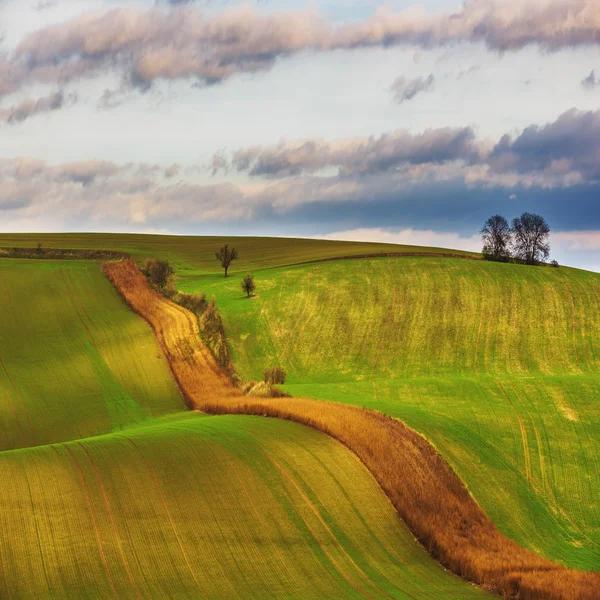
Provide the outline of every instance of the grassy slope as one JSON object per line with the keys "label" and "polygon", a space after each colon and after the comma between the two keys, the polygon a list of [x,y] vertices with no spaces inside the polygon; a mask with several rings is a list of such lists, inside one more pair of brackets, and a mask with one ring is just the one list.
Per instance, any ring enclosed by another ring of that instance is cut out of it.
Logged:
{"label": "grassy slope", "polygon": [[75,442],[0,453],[0,589],[2,598],[271,598],[483,598],[487,595],[442,570],[414,540],[365,467],[341,445],[311,429],[283,421],[251,417],[207,417],[189,413],[154,426]]}
{"label": "grassy slope", "polygon": [[325,263],[255,272],[259,297],[247,301],[242,297],[238,277],[224,280],[218,276],[180,279],[179,288],[216,294],[229,335],[235,363],[244,378],[259,378],[264,367],[280,363],[288,369],[291,393],[373,407],[398,417],[425,434],[449,460],[487,512],[503,531],[525,546],[573,566],[598,569],[600,565],[600,287],[600,275],[564,268],[559,270],[436,258],[400,258]]}
{"label": "grassy slope", "polygon": [[182,409],[183,405],[167,366],[149,328],[125,306],[103,274],[98,264],[75,261],[41,261],[2,259],[0,263],[0,425],[0,450],[64,441],[117,430],[140,423],[150,418]]}
{"label": "grassy slope", "polygon": [[[205,417],[192,413],[176,413],[182,404],[148,326],[126,308],[95,263],[3,259],[0,263],[3,284],[0,294],[0,405],[3,449],[0,457],[0,598],[180,598],[184,597],[297,598],[323,597],[478,598],[486,595],[443,570],[416,543],[377,484],[358,460],[339,444],[311,429],[280,421],[247,417]],[[110,430],[113,434],[70,441]]]}
{"label": "grassy slope", "polygon": [[[180,236],[118,234],[98,234],[75,233],[71,234],[0,234],[0,247],[35,247],[39,241],[45,247],[99,249],[107,249],[128,252],[141,261],[150,256],[168,259],[176,266],[178,273],[188,275],[212,273],[220,269],[214,255],[221,245],[228,243],[239,250],[241,258],[232,264],[230,273],[246,271],[250,269],[266,268],[334,257],[393,252],[417,252],[446,253],[445,249],[375,243],[363,243],[284,238]],[[471,252],[449,251],[454,253],[474,256]]]}

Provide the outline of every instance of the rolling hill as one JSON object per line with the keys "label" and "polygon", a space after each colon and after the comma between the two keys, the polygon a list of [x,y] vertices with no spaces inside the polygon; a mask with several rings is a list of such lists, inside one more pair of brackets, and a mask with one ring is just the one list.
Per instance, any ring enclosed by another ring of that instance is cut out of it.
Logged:
{"label": "rolling hill", "polygon": [[568,268],[552,269],[433,257],[403,257],[329,262],[254,271],[258,296],[245,300],[237,277],[208,276],[179,278],[178,287],[189,292],[200,291],[215,295],[224,320],[236,369],[245,379],[260,379],[264,368],[281,363],[290,375],[285,389],[296,396],[320,398],[374,408],[401,419],[426,436],[447,459],[500,529],[519,543],[550,558],[580,568],[597,570],[600,566],[600,312],[600,275]]}
{"label": "rolling hill", "polygon": [[302,425],[248,416],[210,417],[183,411],[184,404],[149,326],[126,307],[95,262],[1,259],[0,272],[3,283],[0,299],[2,449],[0,456],[0,596],[4,598],[324,598],[482,598],[488,595],[441,568],[414,539],[377,483],[358,459],[338,442]]}
{"label": "rolling hill", "polygon": [[486,594],[442,570],[414,540],[365,467],[341,445],[309,428],[281,421],[254,417],[206,417],[190,412],[154,426],[73,442],[0,453],[0,532],[0,595],[4,598],[349,598],[485,598]]}
{"label": "rolling hill", "polygon": [[4,450],[76,439],[123,429],[184,408],[166,362],[155,342],[151,330],[127,308],[104,276],[100,265],[90,261],[48,261],[1,259],[0,265],[0,448]]}

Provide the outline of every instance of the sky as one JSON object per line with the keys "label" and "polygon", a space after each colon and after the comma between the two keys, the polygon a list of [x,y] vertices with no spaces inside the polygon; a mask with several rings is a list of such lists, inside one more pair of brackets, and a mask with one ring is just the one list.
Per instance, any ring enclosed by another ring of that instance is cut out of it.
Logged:
{"label": "sky", "polygon": [[0,0],[0,232],[107,231],[218,235],[269,235],[393,242],[481,250],[480,228],[488,217],[498,213],[510,220],[527,211],[544,215],[551,228],[551,256],[561,263],[600,272],[600,2],[596,0],[441,0],[377,2],[373,0],[126,1],[122,0]]}

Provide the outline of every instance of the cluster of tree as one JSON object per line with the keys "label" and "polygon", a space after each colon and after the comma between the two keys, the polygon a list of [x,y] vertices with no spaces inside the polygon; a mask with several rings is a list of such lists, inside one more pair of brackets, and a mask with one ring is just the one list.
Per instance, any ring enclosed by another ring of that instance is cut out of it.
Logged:
{"label": "cluster of tree", "polygon": [[[481,231],[483,243],[483,254],[485,259],[494,261],[507,262],[513,260],[530,265],[536,265],[546,261],[550,254],[550,246],[548,240],[550,232],[550,228],[544,218],[538,215],[525,212],[519,217],[513,219],[511,224],[502,216],[496,214],[487,220]],[[554,267],[559,265],[553,260]]]}

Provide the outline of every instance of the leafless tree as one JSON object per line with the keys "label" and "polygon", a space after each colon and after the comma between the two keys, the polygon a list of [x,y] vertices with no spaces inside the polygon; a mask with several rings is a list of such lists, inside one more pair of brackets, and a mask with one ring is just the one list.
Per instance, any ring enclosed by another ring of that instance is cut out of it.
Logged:
{"label": "leafless tree", "polygon": [[544,218],[538,215],[525,212],[520,217],[513,219],[512,225],[513,237],[513,250],[515,257],[530,265],[535,265],[549,257],[550,251],[550,247],[548,240],[550,232],[550,228]]}
{"label": "leafless tree", "polygon": [[481,230],[483,245],[482,253],[486,259],[491,260],[505,262],[509,260],[509,252],[511,243],[512,235],[511,227],[506,219],[499,215],[494,215],[487,220]]}
{"label": "leafless tree", "polygon": [[228,244],[225,244],[215,255],[220,262],[225,271],[224,277],[227,277],[228,269],[232,261],[238,258],[238,254],[235,248],[228,249]]}

